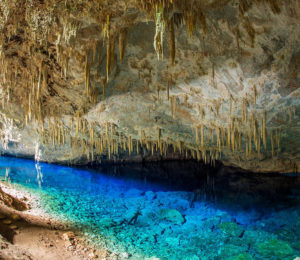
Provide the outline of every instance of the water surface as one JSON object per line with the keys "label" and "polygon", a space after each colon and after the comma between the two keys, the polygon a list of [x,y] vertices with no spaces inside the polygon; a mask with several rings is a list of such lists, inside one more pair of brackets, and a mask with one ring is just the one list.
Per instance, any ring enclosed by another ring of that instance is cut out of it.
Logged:
{"label": "water surface", "polygon": [[274,174],[263,175],[221,170],[213,171],[202,168],[194,163],[186,164],[167,163],[163,165],[151,166],[134,165],[85,168],[75,168],[39,163],[30,160],[7,157],[0,157],[0,179],[14,183],[39,196],[43,207],[47,212],[60,218],[69,220],[77,228],[86,233],[93,242],[116,252],[128,252],[131,259],[144,259],[155,257],[162,259],[293,259],[300,254],[300,186],[299,177]]}

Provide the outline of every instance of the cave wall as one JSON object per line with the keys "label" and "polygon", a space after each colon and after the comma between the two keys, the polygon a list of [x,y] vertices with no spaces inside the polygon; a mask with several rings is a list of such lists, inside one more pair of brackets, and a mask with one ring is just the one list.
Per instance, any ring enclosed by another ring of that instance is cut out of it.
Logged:
{"label": "cave wall", "polygon": [[300,138],[299,35],[300,31],[299,18],[300,7],[298,1],[171,1],[70,1],[1,1],[0,6],[1,19],[0,56],[0,104],[0,149],[3,153],[34,157],[41,161],[80,164],[109,161],[136,161],[172,159],[194,159],[213,165],[218,159],[226,165],[236,166],[253,171],[268,171],[283,172],[300,171]]}

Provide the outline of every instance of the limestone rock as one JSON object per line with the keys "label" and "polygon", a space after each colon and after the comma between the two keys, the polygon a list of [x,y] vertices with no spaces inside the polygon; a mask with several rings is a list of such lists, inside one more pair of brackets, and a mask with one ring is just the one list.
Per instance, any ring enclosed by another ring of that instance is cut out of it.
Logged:
{"label": "limestone rock", "polygon": [[255,247],[259,254],[260,254],[264,257],[270,257],[274,256],[280,259],[293,255],[293,250],[288,243],[280,240],[272,239],[271,240],[261,243],[257,244],[257,246]]}
{"label": "limestone rock", "polygon": [[220,224],[219,227],[220,230],[227,235],[231,236],[238,237],[242,234],[243,230],[239,225],[233,222],[224,222]]}
{"label": "limestone rock", "polygon": [[22,4],[12,4],[8,1],[0,1],[0,131],[0,153],[30,157],[42,161],[62,163],[85,164],[92,162],[136,162],[175,159],[195,159],[209,165],[221,160],[226,165],[241,167],[248,170],[264,172],[295,172],[300,170],[299,131],[300,124],[299,45],[299,5],[297,0],[267,1],[254,1],[186,0],[183,5],[181,0],[164,1],[169,3],[163,6],[166,21],[156,22],[157,1],[133,0],[100,1],[92,0],[85,4],[80,2],[54,1],[33,5],[28,1],[22,0]]}
{"label": "limestone rock", "polygon": [[180,212],[174,209],[162,209],[159,211],[159,215],[161,219],[173,222],[179,224],[183,224],[185,220],[184,219]]}
{"label": "limestone rock", "polygon": [[4,192],[0,186],[0,201],[2,201],[5,205],[14,209],[20,211],[28,210],[29,208],[27,204],[22,201]]}

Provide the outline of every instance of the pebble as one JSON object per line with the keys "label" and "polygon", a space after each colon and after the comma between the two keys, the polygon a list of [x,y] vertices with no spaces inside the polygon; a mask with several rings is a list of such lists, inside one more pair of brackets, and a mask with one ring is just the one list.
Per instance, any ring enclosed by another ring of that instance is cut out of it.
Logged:
{"label": "pebble", "polygon": [[7,219],[6,219],[1,222],[4,224],[9,225],[13,222],[11,220]]}
{"label": "pebble", "polygon": [[16,214],[12,214],[10,218],[13,220],[20,220],[20,216]]}
{"label": "pebble", "polygon": [[10,225],[9,227],[14,230],[14,229],[18,229],[18,226],[14,225]]}

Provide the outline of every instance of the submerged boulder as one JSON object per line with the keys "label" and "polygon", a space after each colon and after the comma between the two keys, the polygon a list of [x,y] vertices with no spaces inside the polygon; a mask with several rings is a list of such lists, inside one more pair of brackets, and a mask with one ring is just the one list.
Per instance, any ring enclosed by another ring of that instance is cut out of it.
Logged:
{"label": "submerged boulder", "polygon": [[248,253],[243,253],[241,254],[240,254],[232,258],[232,260],[253,260],[253,257]]}
{"label": "submerged boulder", "polygon": [[241,235],[243,231],[243,229],[237,224],[233,222],[224,222],[219,225],[219,229],[225,234],[229,236],[233,236],[236,237]]}
{"label": "submerged boulder", "polygon": [[269,258],[273,256],[278,257],[276,258],[280,259],[294,255],[293,254],[293,250],[287,242],[281,241],[276,239],[273,239],[257,244],[255,248],[259,254],[260,254],[264,257],[268,257]]}
{"label": "submerged boulder", "polygon": [[174,209],[161,209],[159,212],[159,217],[164,220],[170,221],[179,224],[183,224],[185,222],[184,218],[180,212]]}

